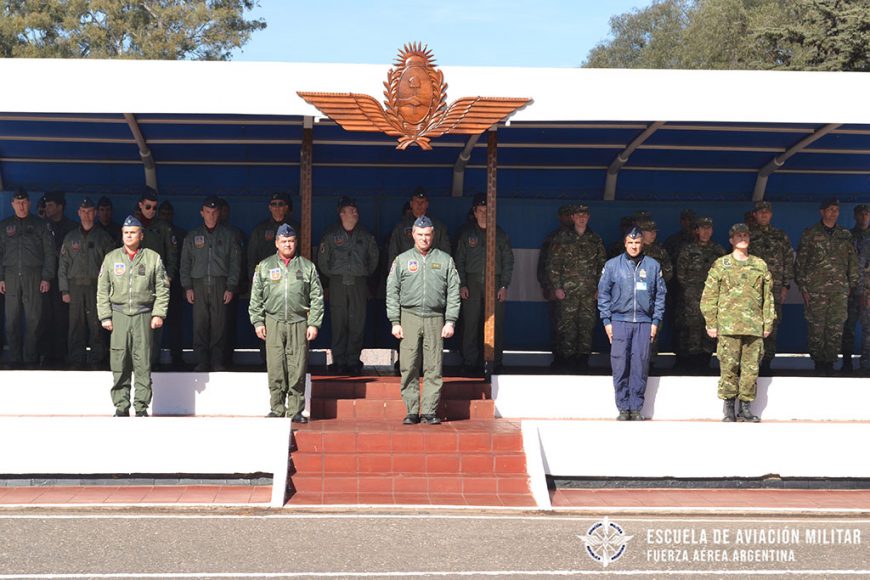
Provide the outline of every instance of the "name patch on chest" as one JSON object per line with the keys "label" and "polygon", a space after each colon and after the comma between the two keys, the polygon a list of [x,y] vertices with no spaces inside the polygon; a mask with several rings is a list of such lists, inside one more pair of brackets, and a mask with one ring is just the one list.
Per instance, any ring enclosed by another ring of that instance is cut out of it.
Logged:
{"label": "name patch on chest", "polygon": [[440,270],[442,265],[439,263],[434,263],[431,265],[431,269],[434,270]]}
{"label": "name patch on chest", "polygon": [[113,268],[115,276],[122,276],[125,274],[126,270],[126,265],[123,263],[114,263],[114,268]]}
{"label": "name patch on chest", "polygon": [[417,272],[419,268],[419,264],[417,260],[410,260],[407,265],[408,271],[413,273]]}
{"label": "name patch on chest", "polygon": [[280,280],[282,276],[281,269],[279,268],[274,268],[269,270],[269,274],[270,280],[275,281],[276,281]]}

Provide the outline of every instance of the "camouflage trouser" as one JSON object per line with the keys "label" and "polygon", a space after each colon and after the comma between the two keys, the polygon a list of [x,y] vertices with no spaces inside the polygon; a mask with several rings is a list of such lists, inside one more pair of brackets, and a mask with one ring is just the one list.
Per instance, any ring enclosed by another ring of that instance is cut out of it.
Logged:
{"label": "camouflage trouser", "polygon": [[854,347],[857,324],[860,318],[861,304],[863,297],[862,293],[857,290],[853,290],[848,297],[847,312],[847,318],[843,328],[842,345],[841,353],[845,356],[851,356],[855,351]]}
{"label": "camouflage trouser", "polygon": [[675,316],[675,322],[677,326],[677,347],[674,351],[680,355],[695,355],[714,352],[716,348],[716,341],[708,336],[706,330],[706,324],[700,309],[701,291],[696,292],[684,292],[677,304],[677,312]]}
{"label": "camouflage trouser", "polygon": [[718,395],[720,399],[729,399],[738,396],[741,401],[753,401],[756,396],[756,383],[759,372],[759,364],[763,354],[763,338],[755,336],[731,335],[719,335],[717,353],[720,365],[720,378],[718,386]]}
{"label": "camouflage trouser", "polygon": [[843,330],[847,315],[847,307],[848,291],[826,293],[807,291],[809,299],[805,309],[805,314],[808,326],[808,350],[811,357],[815,362],[824,363],[833,363],[837,358],[841,348]]}
{"label": "camouflage trouser", "polygon": [[[776,345],[778,326],[782,318],[782,303],[775,301],[775,305],[776,319],[773,325],[770,335],[764,339],[764,361],[770,361],[775,357],[776,351]],[[775,290],[775,296],[778,296],[778,290]]]}
{"label": "camouflage trouser", "polygon": [[860,319],[862,330],[861,347],[861,368],[870,370],[870,290],[863,297],[860,310]]}
{"label": "camouflage trouser", "polygon": [[591,353],[594,326],[598,318],[595,291],[587,289],[566,289],[566,298],[559,302],[559,313],[557,325],[557,353],[564,358],[570,358],[580,354],[587,354]]}

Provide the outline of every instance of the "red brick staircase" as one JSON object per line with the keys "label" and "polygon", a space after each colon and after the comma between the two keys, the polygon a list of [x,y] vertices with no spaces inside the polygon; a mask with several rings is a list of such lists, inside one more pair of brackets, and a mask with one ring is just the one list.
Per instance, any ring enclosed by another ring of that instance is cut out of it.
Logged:
{"label": "red brick staircase", "polygon": [[311,410],[312,422],[295,428],[290,471],[290,505],[386,504],[507,506],[535,506],[529,487],[519,422],[495,418],[490,384],[478,380],[445,379],[439,416],[448,419],[440,425],[401,425],[406,412],[400,394],[398,377],[373,377],[347,378],[313,377]]}

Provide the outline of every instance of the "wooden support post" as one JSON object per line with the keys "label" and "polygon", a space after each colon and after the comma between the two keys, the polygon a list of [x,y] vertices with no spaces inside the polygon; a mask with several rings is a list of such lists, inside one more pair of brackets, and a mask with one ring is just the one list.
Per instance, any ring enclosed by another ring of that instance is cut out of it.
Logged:
{"label": "wooden support post", "polygon": [[486,247],[484,293],[485,298],[484,325],[484,356],[485,374],[488,378],[493,371],[495,351],[495,302],[496,298],[495,277],[496,231],[496,184],[497,162],[497,135],[495,130],[490,130],[488,134],[487,163]]}
{"label": "wooden support post", "polygon": [[311,225],[312,203],[312,160],[313,138],[313,117],[304,117],[303,135],[300,153],[300,167],[301,227],[300,252],[303,257],[311,260]]}

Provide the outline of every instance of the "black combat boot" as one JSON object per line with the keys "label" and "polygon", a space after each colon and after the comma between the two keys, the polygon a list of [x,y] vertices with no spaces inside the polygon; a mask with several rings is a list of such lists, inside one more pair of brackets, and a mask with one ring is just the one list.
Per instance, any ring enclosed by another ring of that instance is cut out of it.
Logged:
{"label": "black combat boot", "polygon": [[756,423],[760,421],[760,418],[752,414],[750,407],[750,401],[739,401],[740,410],[736,420],[739,422],[751,422]]}
{"label": "black combat boot", "polygon": [[843,361],[841,371],[844,374],[853,374],[853,366],[852,357],[851,353],[843,353]]}
{"label": "black combat boot", "polygon": [[725,422],[735,422],[736,420],[734,407],[736,398],[732,397],[724,400],[723,405],[723,411],[724,415],[722,421]]}

